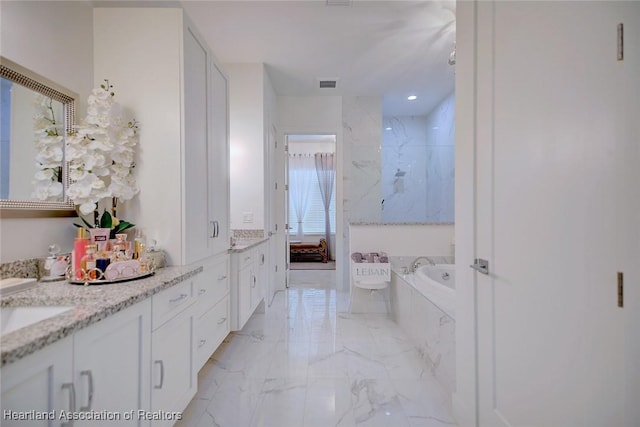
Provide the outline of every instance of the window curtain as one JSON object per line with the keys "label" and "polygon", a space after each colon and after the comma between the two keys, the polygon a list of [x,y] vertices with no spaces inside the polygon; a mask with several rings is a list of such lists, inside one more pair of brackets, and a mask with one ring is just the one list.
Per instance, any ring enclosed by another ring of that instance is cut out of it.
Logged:
{"label": "window curtain", "polygon": [[289,154],[289,186],[290,198],[297,222],[297,230],[296,239],[302,241],[304,232],[303,227],[303,220],[309,204],[309,197],[314,181],[312,172],[314,168],[314,157],[310,154]]}
{"label": "window curtain", "polygon": [[335,172],[334,153],[315,153],[315,165],[322,198],[325,210],[325,237],[327,244],[327,250],[328,258],[331,259],[332,254],[332,250],[330,242],[331,233],[330,222],[330,206],[335,178]]}

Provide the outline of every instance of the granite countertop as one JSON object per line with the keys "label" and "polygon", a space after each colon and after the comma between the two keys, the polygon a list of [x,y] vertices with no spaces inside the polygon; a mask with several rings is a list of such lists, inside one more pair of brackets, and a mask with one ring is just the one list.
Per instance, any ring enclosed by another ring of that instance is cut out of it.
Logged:
{"label": "granite countertop", "polygon": [[242,252],[257,245],[270,239],[267,237],[263,237],[261,238],[251,238],[237,239],[235,245],[231,247],[231,253],[237,253]]}
{"label": "granite countertop", "polygon": [[1,336],[1,366],[15,361],[71,334],[147,298],[165,289],[175,285],[203,271],[202,265],[190,265],[192,266],[168,267],[157,270],[154,275],[144,279],[107,285],[93,285],[89,286],[75,285],[64,282],[39,283],[33,288],[0,298],[0,307],[41,306],[74,306],[70,310]]}

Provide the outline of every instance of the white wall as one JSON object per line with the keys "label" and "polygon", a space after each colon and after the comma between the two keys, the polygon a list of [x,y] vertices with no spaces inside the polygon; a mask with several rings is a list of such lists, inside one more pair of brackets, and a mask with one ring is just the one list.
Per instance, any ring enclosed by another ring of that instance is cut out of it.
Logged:
{"label": "white wall", "polygon": [[[263,64],[224,64],[224,68],[229,77],[230,111],[230,219],[231,229],[265,229],[264,176],[264,144],[265,126],[264,99],[265,95],[264,82],[265,71]],[[249,222],[244,221],[247,213],[253,215],[253,220]]]}
{"label": "white wall", "polygon": [[[345,145],[343,141],[342,97],[336,96],[298,97],[280,96],[278,100],[279,136],[283,142],[283,136],[289,134],[336,134],[336,155],[337,161],[336,178],[342,177],[345,166]],[[336,262],[336,271],[339,287],[343,286],[339,279],[344,276],[344,239],[338,237],[345,234],[343,230],[343,197],[344,181],[336,179],[336,240],[333,246]],[[284,218],[285,213],[281,213]]]}
{"label": "white wall", "polygon": [[[77,105],[77,117],[83,117],[86,113],[86,99],[93,86],[93,66],[92,5],[87,2],[39,2],[3,1],[1,5],[0,54],[17,63],[79,94]],[[4,262],[47,255],[48,244],[57,243],[65,251],[71,251],[75,232],[72,219],[23,219],[0,219],[0,261]]]}
{"label": "white wall", "polygon": [[452,242],[454,234],[454,225],[422,225],[378,224],[351,224],[349,229],[350,239],[350,252],[369,252],[384,251],[390,256],[453,256]]}

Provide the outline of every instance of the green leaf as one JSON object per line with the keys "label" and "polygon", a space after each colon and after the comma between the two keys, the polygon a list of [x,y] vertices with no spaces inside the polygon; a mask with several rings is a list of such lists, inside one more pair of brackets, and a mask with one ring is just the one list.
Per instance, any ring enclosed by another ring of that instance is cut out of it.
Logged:
{"label": "green leaf", "polygon": [[110,213],[105,209],[105,210],[101,217],[100,223],[100,227],[102,228],[106,228],[111,229],[112,227],[112,217]]}

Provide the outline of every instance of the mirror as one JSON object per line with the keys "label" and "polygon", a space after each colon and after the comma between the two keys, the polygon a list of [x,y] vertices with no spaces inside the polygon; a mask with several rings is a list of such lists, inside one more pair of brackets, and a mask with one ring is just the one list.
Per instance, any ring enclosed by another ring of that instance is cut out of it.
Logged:
{"label": "mirror", "polygon": [[75,216],[74,204],[68,200],[65,193],[69,185],[69,180],[64,153],[65,135],[72,130],[75,118],[75,101],[77,95],[65,88],[3,57],[0,57],[0,216],[14,218],[61,216]]}

